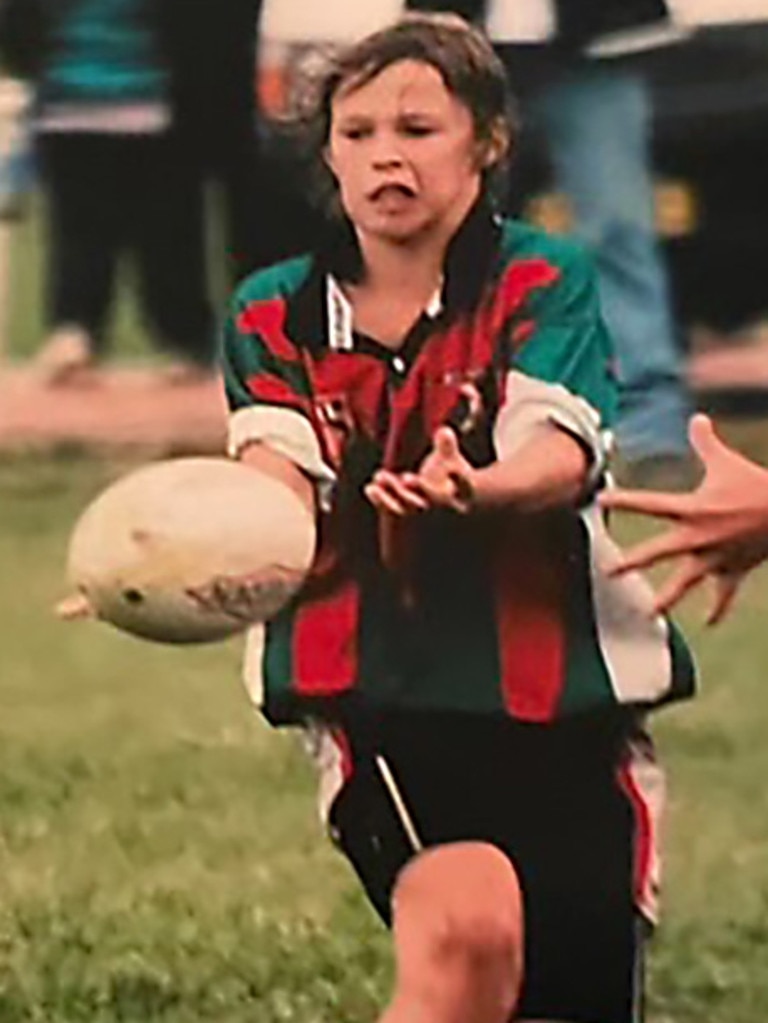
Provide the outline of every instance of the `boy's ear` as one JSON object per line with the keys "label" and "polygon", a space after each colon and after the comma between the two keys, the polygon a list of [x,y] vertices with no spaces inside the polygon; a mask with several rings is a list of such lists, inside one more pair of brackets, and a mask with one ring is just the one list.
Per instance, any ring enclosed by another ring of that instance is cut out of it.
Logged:
{"label": "boy's ear", "polygon": [[336,173],[329,144],[325,145],[322,150],[321,155],[323,162],[330,173],[336,178]]}
{"label": "boy's ear", "polygon": [[510,149],[511,141],[509,128],[504,121],[499,120],[493,125],[489,134],[481,143],[479,149],[480,168],[484,170],[494,166],[502,161]]}

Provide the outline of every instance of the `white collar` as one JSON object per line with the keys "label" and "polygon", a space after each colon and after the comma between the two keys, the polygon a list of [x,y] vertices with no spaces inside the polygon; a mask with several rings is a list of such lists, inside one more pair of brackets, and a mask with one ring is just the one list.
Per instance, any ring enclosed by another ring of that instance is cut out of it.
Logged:
{"label": "white collar", "polygon": [[[351,303],[338,282],[332,274],[327,274],[326,279],[326,305],[328,328],[328,344],[332,351],[352,351],[354,347],[353,312]],[[424,315],[432,321],[442,313],[444,306],[443,295],[444,281],[442,278],[435,291],[426,304],[423,311]]]}

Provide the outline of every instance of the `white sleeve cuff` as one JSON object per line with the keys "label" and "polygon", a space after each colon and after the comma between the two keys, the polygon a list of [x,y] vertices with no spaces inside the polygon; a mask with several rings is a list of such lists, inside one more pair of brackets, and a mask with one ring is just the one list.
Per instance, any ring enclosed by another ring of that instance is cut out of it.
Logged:
{"label": "white sleeve cuff", "polygon": [[286,408],[256,405],[238,409],[229,418],[227,451],[230,457],[237,458],[246,445],[253,442],[261,443],[289,460],[314,480],[317,486],[320,505],[324,510],[328,510],[337,475],[323,460],[319,441],[310,423],[301,413]]}
{"label": "white sleeve cuff", "polygon": [[586,400],[572,393],[563,385],[547,383],[513,370],[507,375],[504,401],[494,427],[493,435],[497,458],[512,457],[530,438],[537,429],[546,424],[554,424],[578,438],[591,454],[587,485],[594,486],[605,471],[610,445],[610,433],[602,428],[600,415]]}

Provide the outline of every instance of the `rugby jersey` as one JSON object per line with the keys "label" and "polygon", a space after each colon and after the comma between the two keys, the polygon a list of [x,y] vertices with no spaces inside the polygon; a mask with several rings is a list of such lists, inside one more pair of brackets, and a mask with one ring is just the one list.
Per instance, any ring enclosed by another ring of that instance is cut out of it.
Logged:
{"label": "rugby jersey", "polygon": [[[346,704],[507,714],[534,723],[618,704],[652,705],[692,694],[694,672],[686,647],[672,623],[651,613],[653,594],[639,575],[609,580],[602,569],[615,551],[593,497],[603,479],[616,392],[610,343],[602,321],[592,264],[578,245],[513,221],[499,221],[480,204],[459,230],[447,253],[443,286],[396,351],[356,332],[339,279],[355,271],[322,254],[304,256],[254,274],[235,293],[224,331],[223,369],[230,416],[230,454],[257,439],[283,454],[319,482],[318,549],[312,574],[300,595],[268,624],[251,631],[245,679],[253,698],[275,724],[311,718],[334,718]],[[478,467],[513,454],[543,422],[554,422],[582,443],[590,456],[590,487],[582,505],[526,514],[508,510],[459,515],[440,510],[383,525],[364,495],[363,487],[378,467],[414,471],[428,452],[435,429],[446,422],[457,429],[465,455]]]}

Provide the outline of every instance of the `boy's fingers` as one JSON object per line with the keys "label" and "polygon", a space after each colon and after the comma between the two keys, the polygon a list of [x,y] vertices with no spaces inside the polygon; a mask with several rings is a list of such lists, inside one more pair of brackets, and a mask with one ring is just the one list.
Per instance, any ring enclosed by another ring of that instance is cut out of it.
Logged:
{"label": "boy's fingers", "polygon": [[416,478],[413,483],[414,489],[424,496],[431,506],[449,507],[462,513],[466,511],[472,499],[472,489],[460,473],[449,473],[444,479],[443,483],[439,484],[425,477]]}
{"label": "boy's fingers", "polygon": [[367,498],[378,510],[385,511],[397,516],[402,516],[406,514],[406,510],[400,502],[383,486],[376,484],[369,484],[364,491]]}
{"label": "boy's fingers", "polygon": [[406,506],[418,510],[427,510],[429,507],[429,502],[421,492],[415,482],[417,478],[412,476],[407,480],[397,476],[392,476],[387,482],[387,486],[391,494],[398,500]]}
{"label": "boy's fingers", "polygon": [[440,457],[447,461],[452,460],[460,456],[460,449],[458,439],[453,429],[449,427],[440,427],[435,433],[433,437],[433,448]]}
{"label": "boy's fingers", "polygon": [[386,509],[397,514],[402,514],[427,510],[430,506],[428,500],[410,484],[396,475],[396,474],[381,472],[376,474],[373,481],[366,489],[367,496],[376,503],[376,499],[382,500]]}

